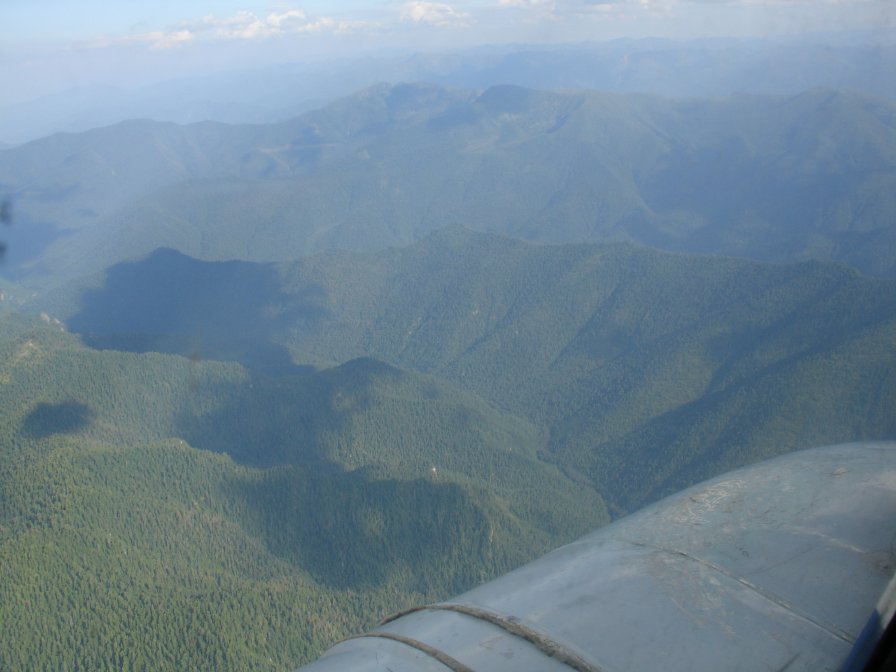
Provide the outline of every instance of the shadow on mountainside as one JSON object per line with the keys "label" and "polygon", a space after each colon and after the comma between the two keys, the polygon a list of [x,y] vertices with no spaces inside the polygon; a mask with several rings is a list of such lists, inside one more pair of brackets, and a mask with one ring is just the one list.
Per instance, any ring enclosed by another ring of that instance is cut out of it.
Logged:
{"label": "shadow on mountainside", "polygon": [[247,382],[197,382],[175,420],[174,431],[195,447],[226,454],[239,463],[262,468],[284,465],[312,467],[325,472],[341,471],[343,466],[332,461],[329,449],[344,436],[356,415],[365,413],[377,393],[374,388],[386,380],[402,378],[402,372],[386,364],[367,358],[360,358],[331,369],[316,372],[295,366],[290,372],[272,376],[253,370]]}
{"label": "shadow on mountainside", "polygon": [[286,468],[269,471],[263,480],[253,484],[237,483],[237,497],[245,501],[258,518],[251,531],[261,536],[271,553],[309,572],[315,580],[333,588],[348,589],[398,583],[424,595],[457,593],[526,559],[513,556],[503,544],[491,543],[490,532],[497,523],[472,493],[457,484],[423,478],[410,480],[390,478],[363,470],[331,474]]}
{"label": "shadow on mountainside", "polygon": [[160,352],[187,356],[193,359],[235,361],[269,374],[297,371],[287,349],[276,341],[277,334],[291,325],[313,323],[325,315],[323,305],[324,289],[310,284],[299,293],[283,294],[276,269],[272,266],[239,261],[207,262],[191,258],[171,249],[162,248],[139,260],[118,264],[107,270],[103,286],[84,292],[79,312],[68,321],[69,330],[81,335],[86,344],[96,349],[111,349],[132,352]]}
{"label": "shadow on mountainside", "polygon": [[54,404],[46,403],[39,403],[34,408],[23,420],[22,427],[24,433],[33,438],[46,438],[54,434],[69,434],[76,433],[89,426],[94,416],[92,409],[83,403],[75,400],[68,400]]}

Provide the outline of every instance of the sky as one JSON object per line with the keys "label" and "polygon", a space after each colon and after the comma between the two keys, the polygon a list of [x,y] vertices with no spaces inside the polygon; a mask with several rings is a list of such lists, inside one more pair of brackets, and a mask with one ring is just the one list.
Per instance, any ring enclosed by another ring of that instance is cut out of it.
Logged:
{"label": "sky", "polygon": [[28,99],[73,87],[90,85],[139,86],[180,76],[281,63],[357,57],[386,50],[428,50],[511,43],[564,43],[650,36],[687,39],[706,37],[776,38],[845,30],[885,31],[896,27],[896,0],[475,0],[374,2],[370,0],[308,0],[304,2],[277,0],[0,0],[0,79],[7,101]]}

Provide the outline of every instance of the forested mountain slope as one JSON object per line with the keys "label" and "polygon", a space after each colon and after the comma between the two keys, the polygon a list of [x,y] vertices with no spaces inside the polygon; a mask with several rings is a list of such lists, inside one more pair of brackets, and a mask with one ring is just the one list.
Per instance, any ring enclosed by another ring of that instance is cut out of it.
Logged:
{"label": "forested mountain slope", "polygon": [[543,242],[628,240],[669,250],[732,255],[767,260],[835,259],[874,274],[893,275],[896,239],[896,108],[892,102],[855,93],[819,89],[787,97],[755,96],[679,100],[588,91],[545,92],[500,85],[483,91],[458,91],[417,84],[375,87],[282,124],[232,126],[210,123],[180,126],[150,122],[129,122],[80,134],[58,135],[0,152],[0,184],[16,195],[17,211],[33,230],[43,230],[42,245],[16,267],[19,274],[39,283],[38,271],[59,279],[101,268],[162,246],[204,259],[286,260],[328,248],[370,250],[409,243],[446,224],[461,223],[472,228]]}
{"label": "forested mountain slope", "polygon": [[[626,510],[694,478],[768,454],[828,442],[895,435],[896,387],[892,345],[896,327],[896,289],[891,281],[868,278],[842,266],[814,262],[784,265],[660,253],[626,244],[538,246],[456,227],[439,231],[412,247],[367,254],[332,252],[281,265],[200,262],[166,250],[112,269],[79,297],[58,294],[54,310],[96,347],[183,352],[203,343],[206,357],[239,358],[276,372],[302,361],[344,361],[370,355],[396,366],[442,377],[543,428],[551,457],[572,476],[593,485],[620,510]],[[204,338],[203,333],[228,335],[223,341]]]}
{"label": "forested mountain slope", "polygon": [[170,670],[216,666],[228,669],[284,669],[308,659],[324,646],[402,606],[444,597],[502,572],[606,521],[606,509],[594,489],[574,484],[535,455],[546,438],[536,428],[442,382],[365,358],[317,372],[301,368],[272,378],[235,364],[153,353],[139,354],[93,350],[41,320],[12,315],[0,320],[0,582],[0,667],[13,669],[150,667]]}

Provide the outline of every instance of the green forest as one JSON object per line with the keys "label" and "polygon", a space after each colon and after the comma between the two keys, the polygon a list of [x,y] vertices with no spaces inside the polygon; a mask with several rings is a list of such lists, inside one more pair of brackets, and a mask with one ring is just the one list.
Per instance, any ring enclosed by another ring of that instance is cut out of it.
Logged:
{"label": "green forest", "polygon": [[390,612],[464,591],[686,484],[754,460],[811,445],[896,436],[896,294],[892,281],[868,278],[841,266],[814,262],[794,265],[672,255],[624,244],[539,246],[456,227],[439,231],[415,246],[376,253],[331,252],[284,265],[198,261],[167,249],[43,298],[51,317],[9,312],[0,319],[0,508],[1,669],[184,669],[211,664],[222,669],[289,669]]}
{"label": "green forest", "polygon": [[118,670],[123,669],[287,669],[310,659],[326,646],[396,610],[454,594],[504,572],[607,521],[606,507],[592,487],[570,486],[559,470],[535,456],[543,439],[533,425],[510,418],[472,396],[425,376],[402,372],[373,360],[358,360],[333,369],[265,378],[235,363],[206,362],[175,355],[98,351],[36,318],[12,315],[3,318],[0,374],[3,450],[0,477],[0,620],[0,669]]}

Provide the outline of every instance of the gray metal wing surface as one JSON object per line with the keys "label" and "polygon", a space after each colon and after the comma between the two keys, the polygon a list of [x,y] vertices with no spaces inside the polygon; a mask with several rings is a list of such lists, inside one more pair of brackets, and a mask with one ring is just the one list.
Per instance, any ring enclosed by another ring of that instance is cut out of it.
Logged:
{"label": "gray metal wing surface", "polygon": [[450,601],[415,609],[387,620],[377,630],[339,643],[302,671],[311,672],[391,670],[395,672],[491,671],[496,672],[623,672],[647,670],[811,672],[860,669],[893,610],[896,557],[896,443],[868,443],[836,446],[793,453],[721,476],[667,498]]}

